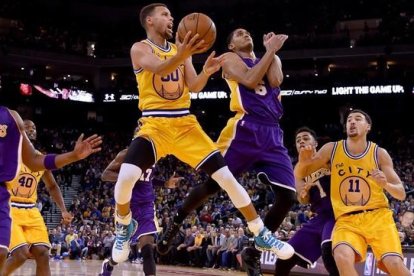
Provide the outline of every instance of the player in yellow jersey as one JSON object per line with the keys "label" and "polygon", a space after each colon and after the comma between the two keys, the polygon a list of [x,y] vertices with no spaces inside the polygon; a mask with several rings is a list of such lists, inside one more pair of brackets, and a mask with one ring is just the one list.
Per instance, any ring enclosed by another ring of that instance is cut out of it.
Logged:
{"label": "player in yellow jersey", "polygon": [[[22,164],[20,172],[16,178],[9,183],[11,191],[11,209],[12,225],[11,240],[9,248],[10,256],[7,260],[3,271],[4,275],[9,275],[19,267],[32,255],[36,262],[36,275],[50,275],[49,258],[49,252],[50,246],[47,228],[38,208],[36,207],[37,197],[37,188],[41,178],[43,180],[50,195],[61,210],[63,219],[66,223],[70,223],[73,217],[66,209],[60,189],[51,171],[45,170],[34,172]],[[25,131],[31,142],[35,141],[37,137],[36,125],[30,120],[24,120]]]}
{"label": "player in yellow jersey", "polygon": [[177,39],[175,44],[168,42],[173,36],[173,18],[168,8],[164,4],[156,3],[142,7],[140,14],[140,21],[146,32],[147,39],[135,43],[131,49],[131,58],[139,89],[139,108],[142,112],[141,127],[129,147],[124,162],[121,166],[114,193],[116,204],[116,239],[113,247],[112,256],[115,262],[122,262],[127,259],[129,252],[129,239],[136,230],[136,222],[131,220],[130,203],[132,190],[136,182],[145,171],[162,157],[171,154],[194,168],[204,170],[228,193],[235,207],[239,209],[248,222],[249,229],[255,234],[255,243],[265,250],[278,251],[275,238],[264,225],[252,204],[251,200],[246,191],[237,181],[226,166],[224,159],[215,145],[202,129],[195,116],[190,114],[189,109],[191,101],[189,91],[198,92],[204,88],[211,74],[217,72],[220,68],[221,57],[214,57],[215,52],[211,53],[205,62],[201,73],[197,74],[192,63],[192,55],[207,50],[203,40],[197,42],[198,33],[190,39],[191,32],[187,33],[182,42]]}
{"label": "player in yellow jersey", "polygon": [[331,174],[331,199],[336,222],[333,232],[332,243],[334,257],[341,275],[358,275],[353,263],[365,260],[368,244],[372,249],[380,269],[392,275],[411,275],[409,271],[404,264],[400,240],[394,220],[384,190],[398,200],[404,200],[406,196],[401,180],[394,170],[392,160],[387,151],[367,139],[367,134],[371,130],[372,122],[370,116],[362,110],[354,109],[349,112],[346,123],[347,139],[325,144],[317,153],[311,145],[301,149],[298,162],[295,168],[295,174],[299,179],[329,163]]}

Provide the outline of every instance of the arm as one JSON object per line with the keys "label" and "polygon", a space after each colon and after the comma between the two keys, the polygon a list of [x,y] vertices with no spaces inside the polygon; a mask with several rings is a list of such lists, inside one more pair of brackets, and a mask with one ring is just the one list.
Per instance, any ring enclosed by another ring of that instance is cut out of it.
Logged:
{"label": "arm", "polygon": [[205,86],[210,76],[221,68],[221,63],[223,59],[223,55],[215,58],[215,51],[213,51],[208,57],[204,65],[201,73],[197,75],[197,74],[192,63],[192,59],[190,56],[185,62],[185,80],[191,92],[200,92]]}
{"label": "arm", "polygon": [[280,87],[281,83],[282,85],[283,79],[282,64],[280,58],[276,55],[275,55],[271,64],[269,68],[266,73],[267,78],[271,87],[273,88],[276,87]]}
{"label": "arm", "polygon": [[297,198],[300,204],[308,204],[310,199],[309,197],[309,193],[308,192],[311,186],[304,181],[303,179],[299,179],[295,177],[295,184],[297,192]]}
{"label": "arm", "polygon": [[299,151],[299,155],[298,162],[294,168],[295,178],[298,179],[303,179],[310,174],[315,171],[329,164],[331,155],[333,150],[334,142],[329,142],[323,146],[319,151],[315,153],[315,148],[309,145]]}
{"label": "arm", "polygon": [[121,166],[125,158],[127,152],[127,148],[118,153],[114,160],[113,159],[107,167],[106,167],[101,176],[101,180],[103,181],[110,182],[116,182],[119,172]]}
{"label": "arm", "polygon": [[72,221],[73,217],[67,210],[65,206],[61,191],[52,173],[53,172],[46,170],[42,178],[49,193],[52,198],[58,206],[62,213],[62,217],[63,217],[65,223],[69,223]]}
{"label": "arm", "polygon": [[393,162],[390,156],[386,150],[382,148],[378,148],[378,155],[379,169],[373,170],[372,175],[377,184],[389,193],[395,198],[399,200],[403,200],[407,197],[402,182],[399,177],[395,171],[393,166]]}
{"label": "arm", "polygon": [[[56,155],[55,162],[55,167],[60,168],[71,163],[78,161],[87,157],[91,154],[99,151],[102,149],[98,146],[102,144],[102,138],[96,134],[89,137],[83,140],[84,135],[82,134],[78,139],[75,146],[74,150],[66,153]],[[28,138],[24,130],[24,126],[23,121],[19,114],[16,111],[10,110],[11,115],[13,116],[20,130],[22,137],[22,155],[23,163],[29,167],[33,171],[39,171],[47,169],[44,163],[45,155],[38,153],[34,148],[32,144]]]}
{"label": "arm", "polygon": [[133,65],[134,69],[142,68],[151,72],[158,75],[164,76],[174,71],[188,59],[192,55],[202,50],[202,48],[204,41],[202,40],[196,43],[196,41],[199,35],[197,34],[190,39],[191,32],[188,32],[184,38],[182,43],[179,42],[178,37],[178,32],[176,36],[177,54],[165,60],[160,59],[154,55],[150,46],[144,43],[140,42],[134,43],[130,51],[131,60]]}
{"label": "arm", "polygon": [[229,53],[225,54],[222,65],[223,69],[223,73],[226,78],[234,80],[242,84],[250,89],[255,89],[259,83],[263,80],[264,75],[265,75],[274,59],[275,53],[280,49],[287,38],[287,35],[275,35],[271,33],[264,36],[263,43],[266,49],[266,53],[259,62],[252,68],[248,68],[238,55],[234,53]]}

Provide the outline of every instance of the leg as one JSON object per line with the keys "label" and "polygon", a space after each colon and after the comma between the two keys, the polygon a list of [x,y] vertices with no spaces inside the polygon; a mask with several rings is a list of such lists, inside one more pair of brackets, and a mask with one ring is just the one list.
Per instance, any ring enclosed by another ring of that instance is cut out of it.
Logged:
{"label": "leg", "polygon": [[399,256],[391,255],[387,255],[389,256],[385,256],[382,260],[382,262],[387,269],[390,275],[401,276],[407,276],[411,275],[410,271],[408,269],[404,264],[402,260]]}
{"label": "leg", "polygon": [[340,275],[345,276],[358,276],[358,274],[355,268],[355,253],[353,249],[349,246],[345,244],[339,244],[334,250],[334,258],[338,268],[339,272]]}
{"label": "leg", "polygon": [[275,199],[274,203],[266,215],[264,221],[266,227],[273,232],[277,230],[296,200],[296,193],[292,190],[271,184],[269,184],[275,196]]}
{"label": "leg", "polygon": [[301,261],[301,260],[297,255],[293,255],[292,257],[286,260],[277,259],[275,266],[275,271],[274,275],[277,276],[286,276],[290,275],[290,272],[293,267]]}
{"label": "leg", "polygon": [[4,266],[8,253],[8,249],[4,247],[0,246],[0,275],[7,275],[3,273],[2,273]]}
{"label": "leg", "polygon": [[16,250],[12,251],[11,255],[7,260],[3,270],[3,274],[5,275],[9,275],[23,264],[28,259],[29,255],[29,249],[27,244],[24,245],[15,249]]}
{"label": "leg", "polygon": [[132,141],[126,155],[124,162],[121,166],[117,182],[115,186],[115,190],[114,194],[116,203],[116,212],[115,216],[116,226],[116,237],[112,251],[112,258],[116,263],[127,261],[130,252],[129,241],[131,237],[135,232],[137,227],[137,224],[135,220],[131,220],[130,203],[133,187],[140,177],[143,171],[150,167],[155,161],[155,152],[154,154],[152,143],[144,138],[138,137]]}
{"label": "leg", "polygon": [[36,275],[41,276],[45,275],[46,276],[50,276],[51,274],[49,263],[49,250],[46,246],[42,245],[36,245],[31,247],[30,251],[33,255],[36,261]]}
{"label": "leg", "polygon": [[140,236],[139,241],[140,247],[143,260],[143,270],[145,274],[145,276],[154,276],[156,273],[156,268],[154,254],[154,237],[155,236],[151,235]]}
{"label": "leg", "polygon": [[339,276],[339,272],[334,259],[332,252],[332,242],[330,241],[322,244],[321,248],[322,252],[322,258],[324,265],[330,276]]}

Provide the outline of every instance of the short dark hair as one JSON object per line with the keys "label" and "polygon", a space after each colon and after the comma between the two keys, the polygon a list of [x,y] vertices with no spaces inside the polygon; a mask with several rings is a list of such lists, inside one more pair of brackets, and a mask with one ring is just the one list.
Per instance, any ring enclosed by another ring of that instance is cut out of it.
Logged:
{"label": "short dark hair", "polygon": [[363,114],[365,118],[369,125],[370,124],[372,127],[372,120],[369,114],[366,112],[360,109],[351,109],[348,113],[346,117],[347,117],[351,114],[355,113],[359,113]]}
{"label": "short dark hair", "polygon": [[240,28],[237,28],[235,29],[231,32],[230,33],[227,37],[226,39],[226,43],[227,47],[229,46],[232,41],[233,36],[236,30]]}
{"label": "short dark hair", "polygon": [[310,128],[306,126],[303,126],[299,128],[295,131],[295,139],[297,135],[302,132],[306,132],[310,133],[315,140],[317,139],[316,132]]}
{"label": "short dark hair", "polygon": [[163,7],[167,7],[165,4],[161,3],[153,3],[143,7],[140,11],[139,18],[140,16],[140,23],[143,28],[146,29],[146,17],[152,14],[152,13],[155,9],[155,8],[160,6]]}

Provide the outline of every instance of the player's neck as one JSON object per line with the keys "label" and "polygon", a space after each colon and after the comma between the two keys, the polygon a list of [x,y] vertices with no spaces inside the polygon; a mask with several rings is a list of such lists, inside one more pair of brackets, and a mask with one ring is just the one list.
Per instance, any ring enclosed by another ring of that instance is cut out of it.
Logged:
{"label": "player's neck", "polygon": [[147,39],[151,41],[153,43],[162,48],[165,48],[167,45],[167,40],[165,38],[158,34],[148,34],[147,37]]}
{"label": "player's neck", "polygon": [[358,155],[362,153],[366,150],[368,143],[366,137],[348,137],[346,141],[346,146],[348,151],[349,150],[351,154],[356,155]]}
{"label": "player's neck", "polygon": [[255,53],[252,51],[238,51],[237,54],[243,58],[248,58],[254,60],[256,59]]}

